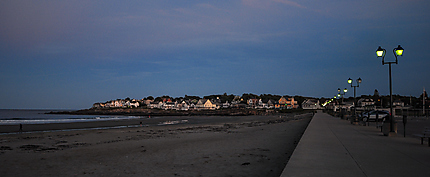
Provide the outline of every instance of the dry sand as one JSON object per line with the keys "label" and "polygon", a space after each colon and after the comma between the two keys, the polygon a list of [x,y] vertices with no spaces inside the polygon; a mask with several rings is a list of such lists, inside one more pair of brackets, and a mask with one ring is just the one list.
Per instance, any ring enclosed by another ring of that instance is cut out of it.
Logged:
{"label": "dry sand", "polygon": [[[279,176],[284,168],[313,115],[309,114],[296,116],[291,115],[280,118],[276,116],[256,116],[237,118],[221,118],[217,117],[203,118],[211,121],[191,121],[185,124],[100,130],[83,130],[11,134],[0,135],[0,176],[158,176]],[[60,125],[63,129],[90,126],[78,123]],[[38,125],[39,129],[48,129],[53,126],[58,128],[58,125]],[[126,122],[114,123],[104,123],[104,124],[115,125],[122,125]]]}

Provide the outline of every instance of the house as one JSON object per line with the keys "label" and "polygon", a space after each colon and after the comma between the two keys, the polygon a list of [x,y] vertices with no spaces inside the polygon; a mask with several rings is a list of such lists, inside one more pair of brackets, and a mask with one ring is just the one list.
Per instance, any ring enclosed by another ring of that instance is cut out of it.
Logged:
{"label": "house", "polygon": [[254,107],[258,106],[259,100],[257,99],[249,99],[248,101],[248,105],[252,107]]}
{"label": "house", "polygon": [[297,100],[296,102],[294,99],[294,97],[288,98],[284,98],[283,96],[279,99],[278,104],[275,104],[275,108],[285,108],[289,109],[298,108]]}
{"label": "house", "polygon": [[274,100],[271,99],[267,101],[268,108],[271,109],[275,108],[275,105],[278,103]]}
{"label": "house", "polygon": [[362,98],[358,100],[357,103],[357,107],[371,107],[375,106],[375,103],[373,99],[369,98]]}
{"label": "house", "polygon": [[204,108],[207,109],[218,109],[218,106],[217,105],[213,103],[208,99],[204,104]]}
{"label": "house", "polygon": [[404,107],[404,102],[403,102],[400,100],[397,100],[393,101],[393,106],[396,107]]}
{"label": "house", "polygon": [[130,101],[132,102],[128,101],[124,104],[128,107],[139,107],[139,102],[135,101]]}
{"label": "house", "polygon": [[313,99],[305,99],[307,100],[303,101],[302,106],[303,109],[321,109],[321,108],[319,100]]}
{"label": "house", "polygon": [[287,104],[286,105],[287,99],[282,96],[278,101],[276,105],[275,103],[275,108],[279,108],[277,109],[281,108],[285,108]]}
{"label": "house", "polygon": [[262,101],[264,100],[260,99],[259,99],[257,104],[255,108],[265,109],[269,108],[268,107],[267,101],[266,103]]}
{"label": "house", "polygon": [[172,101],[168,102],[163,102],[163,103],[161,108],[166,110],[175,109],[176,109],[176,102],[170,102]]}
{"label": "house", "polygon": [[161,102],[150,102],[148,106],[149,108],[154,109],[154,108],[161,109],[161,108],[159,103]]}
{"label": "house", "polygon": [[294,100],[294,97],[290,98],[288,98],[287,103],[288,108],[294,108],[294,109],[299,107],[298,103],[296,103],[298,102]]}
{"label": "house", "polygon": [[198,101],[195,106],[196,106],[197,109],[204,109],[204,104],[206,101],[206,99],[202,99],[198,100]]}
{"label": "house", "polygon": [[189,104],[185,101],[183,101],[179,104],[177,104],[177,110],[181,110],[186,111],[190,109],[190,108]]}
{"label": "house", "polygon": [[218,109],[218,106],[214,103],[212,102],[208,99],[201,99],[197,102],[196,107],[198,109]]}
{"label": "house", "polygon": [[190,102],[188,106],[189,106],[189,109],[196,109],[196,105],[192,102]]}
{"label": "house", "polygon": [[124,107],[125,105],[125,100],[117,99],[119,100],[115,100],[114,103],[114,107]]}
{"label": "house", "polygon": [[222,108],[229,108],[230,106],[230,102],[229,104],[227,100],[225,103],[222,103]]}
{"label": "house", "polygon": [[173,101],[169,98],[163,98],[163,102],[171,102]]}
{"label": "house", "polygon": [[105,104],[101,103],[94,103],[92,107],[93,108],[101,108],[105,107]]}

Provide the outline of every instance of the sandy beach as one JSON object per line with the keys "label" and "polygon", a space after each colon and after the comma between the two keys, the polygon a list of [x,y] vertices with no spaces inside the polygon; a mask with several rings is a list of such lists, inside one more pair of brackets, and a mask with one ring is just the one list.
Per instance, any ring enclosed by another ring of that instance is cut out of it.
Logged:
{"label": "sandy beach", "polygon": [[[281,116],[256,116],[220,117],[172,117],[153,120],[134,120],[99,122],[32,125],[24,125],[24,133],[6,134],[0,135],[0,175],[5,176],[146,176],[279,176],[284,168],[308,124],[313,114],[296,115],[292,114],[285,114]],[[184,123],[173,125],[151,126],[157,123],[170,120],[185,120],[189,120]],[[126,126],[125,128],[76,130],[70,129],[102,127]],[[15,131],[17,126],[1,126],[2,131]],[[34,132],[54,129],[69,129],[68,131]]]}

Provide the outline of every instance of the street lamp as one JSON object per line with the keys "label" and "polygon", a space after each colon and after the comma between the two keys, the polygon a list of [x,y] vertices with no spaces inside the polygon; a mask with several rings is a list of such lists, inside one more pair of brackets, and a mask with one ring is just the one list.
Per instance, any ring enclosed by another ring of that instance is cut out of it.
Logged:
{"label": "street lamp", "polygon": [[348,84],[351,84],[351,87],[355,88],[354,89],[354,118],[356,115],[356,105],[357,107],[356,103],[357,105],[356,100],[356,87],[359,87],[359,84],[363,81],[361,80],[363,79],[359,78],[356,80],[357,84],[358,85],[353,86],[353,81],[350,77],[348,80]]}
{"label": "street lamp", "polygon": [[343,107],[340,106],[343,104],[343,100],[345,93],[346,95],[347,90],[346,87],[343,91],[344,93],[343,94],[341,93],[341,89],[339,87],[338,90],[338,97],[341,97],[342,96],[342,99],[340,105],[339,106],[342,120],[344,117],[344,112]]}
{"label": "street lamp", "polygon": [[338,97],[342,96],[342,102],[340,103],[343,103],[343,100],[344,96],[348,90],[346,89],[348,88],[344,88],[343,92],[344,92],[342,95],[341,90],[342,89],[338,88]]}
{"label": "street lamp", "polygon": [[395,57],[396,60],[395,61],[387,62],[384,61],[386,50],[382,48],[380,45],[376,51],[377,57],[382,57],[382,65],[389,64],[389,80],[390,98],[390,133],[395,134],[394,127],[394,121],[392,113],[393,113],[393,107],[392,88],[392,81],[391,68],[391,64],[398,64],[398,61],[397,56],[402,56],[404,50],[399,44],[398,47],[393,49],[393,53]]}

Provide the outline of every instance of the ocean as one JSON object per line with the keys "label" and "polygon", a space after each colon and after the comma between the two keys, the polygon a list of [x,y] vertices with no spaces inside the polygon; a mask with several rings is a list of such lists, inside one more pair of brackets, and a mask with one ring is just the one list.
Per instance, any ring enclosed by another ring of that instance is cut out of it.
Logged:
{"label": "ocean", "polygon": [[[112,116],[106,115],[75,115],[53,114],[44,114],[52,111],[56,112],[57,111],[65,111],[65,110],[61,110],[33,109],[0,109],[0,125],[4,125],[27,124],[34,124],[57,123],[64,123],[77,122],[96,121],[107,120],[126,119],[130,119],[141,118],[137,116],[126,116],[116,115]],[[72,110],[66,110],[68,111],[74,111]]]}

